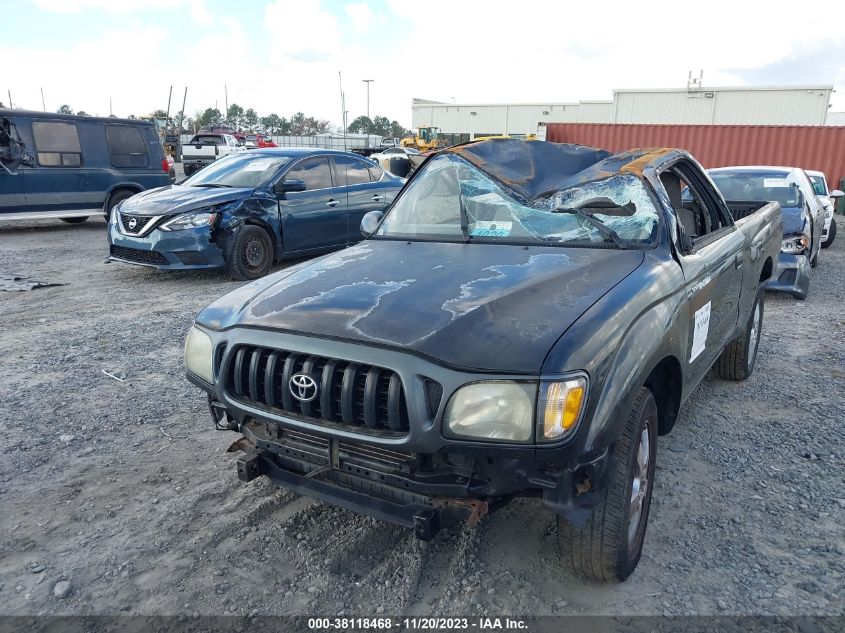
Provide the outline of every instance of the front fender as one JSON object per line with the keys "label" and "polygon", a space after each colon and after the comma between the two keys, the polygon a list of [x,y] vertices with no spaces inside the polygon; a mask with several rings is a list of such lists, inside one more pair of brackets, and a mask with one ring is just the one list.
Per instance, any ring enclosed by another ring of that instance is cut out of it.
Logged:
{"label": "front fender", "polygon": [[657,364],[667,356],[684,357],[688,317],[683,272],[667,250],[649,252],[640,268],[622,281],[580,317],[558,341],[544,362],[544,375],[577,370],[587,371],[591,381],[590,398],[580,427],[573,441],[583,455],[599,455],[614,443],[622,430],[632,398]]}

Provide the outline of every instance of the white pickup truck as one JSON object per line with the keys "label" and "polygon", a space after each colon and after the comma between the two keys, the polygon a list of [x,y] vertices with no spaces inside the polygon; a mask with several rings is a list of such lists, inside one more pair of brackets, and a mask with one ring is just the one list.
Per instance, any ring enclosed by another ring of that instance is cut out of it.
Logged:
{"label": "white pickup truck", "polygon": [[189,176],[221,157],[233,153],[247,151],[244,146],[240,145],[234,136],[229,134],[202,133],[194,136],[188,143],[183,145],[182,158],[185,176]]}

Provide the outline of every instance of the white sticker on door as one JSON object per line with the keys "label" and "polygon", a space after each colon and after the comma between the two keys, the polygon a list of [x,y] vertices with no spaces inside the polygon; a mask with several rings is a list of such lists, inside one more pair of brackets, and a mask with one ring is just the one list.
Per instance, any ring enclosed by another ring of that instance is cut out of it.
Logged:
{"label": "white sticker on door", "polygon": [[694,317],[694,325],[693,338],[689,362],[691,363],[704,351],[708,332],[711,307],[711,302],[708,301],[704,306],[695,312]]}

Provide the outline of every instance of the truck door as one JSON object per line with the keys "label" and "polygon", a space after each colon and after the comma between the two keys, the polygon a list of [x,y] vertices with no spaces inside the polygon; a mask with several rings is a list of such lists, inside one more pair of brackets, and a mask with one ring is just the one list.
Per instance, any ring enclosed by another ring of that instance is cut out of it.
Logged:
{"label": "truck door", "polygon": [[282,179],[300,179],[306,184],[306,190],[301,192],[288,192],[280,202],[283,247],[286,253],[345,245],[347,238],[347,208],[346,185],[341,186],[334,181],[329,158],[324,156],[306,158],[293,165]]}
{"label": "truck door", "polygon": [[678,255],[686,282],[688,313],[687,353],[684,361],[689,365],[687,390],[692,388],[710,367],[727,343],[734,337],[738,321],[744,261],[743,256],[744,236],[735,227],[729,213],[698,168],[691,163],[682,160],[662,172],[658,178],[673,207],[678,221],[678,244],[687,244],[688,248]]}

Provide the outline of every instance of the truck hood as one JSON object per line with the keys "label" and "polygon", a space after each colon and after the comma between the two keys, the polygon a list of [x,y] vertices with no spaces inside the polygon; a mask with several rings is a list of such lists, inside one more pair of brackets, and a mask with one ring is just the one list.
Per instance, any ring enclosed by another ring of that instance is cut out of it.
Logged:
{"label": "truck hood", "polygon": [[253,189],[247,188],[227,188],[195,187],[176,185],[169,185],[139,193],[126,200],[119,209],[122,213],[145,216],[171,215],[200,209],[215,205],[219,205],[247,198],[252,194]]}
{"label": "truck hood", "polygon": [[609,290],[638,267],[644,259],[643,252],[600,249],[368,240],[355,247],[288,269],[238,289],[207,307],[196,321],[213,329],[246,326],[345,340],[409,350],[452,366],[467,369],[538,374],[549,350],[568,327]]}

